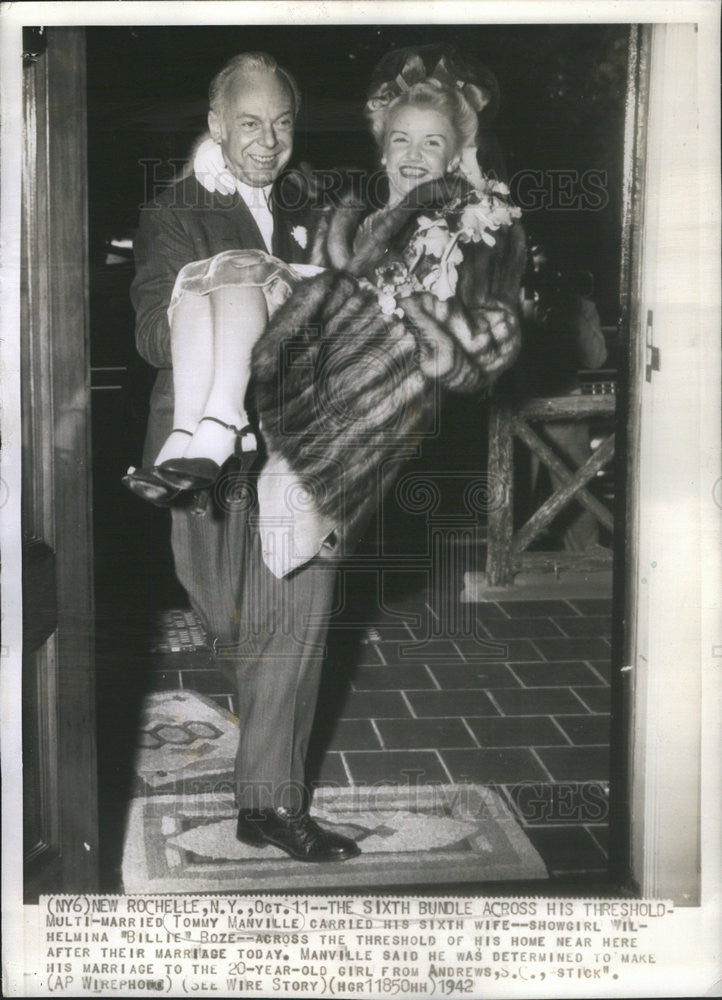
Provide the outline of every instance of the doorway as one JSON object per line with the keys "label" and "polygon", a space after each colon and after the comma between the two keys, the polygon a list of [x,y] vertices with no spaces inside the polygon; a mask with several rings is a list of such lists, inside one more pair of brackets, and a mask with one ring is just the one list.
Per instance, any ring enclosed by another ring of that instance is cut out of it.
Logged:
{"label": "doorway", "polygon": [[[144,657],[128,658],[128,649],[149,638],[152,621],[138,614],[127,615],[129,610],[174,608],[179,598],[173,582],[162,515],[144,517],[142,529],[136,510],[125,519],[117,514],[123,502],[115,498],[112,485],[136,456],[127,453],[139,447],[143,421],[142,401],[133,395],[147,380],[147,373],[133,369],[132,332],[120,289],[130,274],[126,254],[130,218],[147,194],[146,186],[169,174],[163,174],[187,149],[202,123],[202,111],[193,98],[180,100],[173,108],[173,130],[163,133],[163,115],[167,108],[161,100],[148,112],[147,94],[131,101],[126,94],[114,104],[109,87],[91,99],[87,117],[94,137],[106,138],[103,121],[118,134],[117,105],[128,108],[138,135],[156,134],[160,139],[149,157],[140,146],[136,166],[142,161],[142,168],[123,195],[123,209],[118,219],[106,219],[96,228],[100,217],[123,187],[120,183],[105,184],[114,194],[102,204],[98,194],[101,179],[111,177],[110,162],[118,154],[109,142],[105,160],[95,161],[96,176],[90,179],[90,226],[86,229],[85,176],[78,168],[78,151],[85,149],[85,33],[78,29],[52,29],[47,32],[48,49],[37,54],[29,75],[26,121],[34,123],[29,135],[54,146],[58,162],[66,163],[73,179],[68,189],[74,194],[61,207],[56,192],[53,202],[53,181],[44,175],[42,147],[30,145],[26,150],[26,257],[29,279],[25,291],[24,341],[28,344],[24,372],[26,389],[24,422],[30,434],[27,445],[35,477],[53,475],[53,485],[29,481],[23,486],[29,502],[24,526],[53,552],[58,561],[54,574],[59,593],[74,596],[70,609],[58,601],[58,624],[55,640],[61,655],[71,657],[76,669],[61,674],[59,663],[51,659],[28,669],[38,679],[36,687],[28,693],[27,703],[38,707],[38,713],[27,718],[27,760],[35,751],[46,768],[56,767],[58,796],[39,813],[50,833],[38,842],[49,842],[51,856],[67,859],[67,867],[48,866],[51,885],[81,889],[97,884],[110,891],[117,884],[118,862],[111,828],[117,829],[122,815],[122,794],[115,794],[132,780],[127,761],[132,751],[133,721],[138,711],[137,694],[143,689]],[[648,818],[650,746],[658,744],[663,718],[659,713],[659,702],[648,700],[657,683],[642,667],[632,686],[620,675],[616,688],[617,718],[626,735],[615,750],[615,778],[620,781],[616,810],[620,842],[627,846],[617,851],[615,869],[625,883],[631,876],[642,891],[667,891],[668,862],[650,867],[649,858],[667,856],[657,832],[650,833]],[[663,107],[663,67],[678,57],[679,52],[694,43],[690,33],[660,27],[646,33],[635,30],[639,69],[635,81],[639,101],[630,113],[635,123],[629,136],[637,153],[649,139],[643,131],[647,100],[651,109]],[[638,238],[632,247],[625,279],[629,281],[631,307],[629,315],[630,395],[631,444],[627,454],[635,456],[634,442],[649,410],[644,398],[646,365],[639,362],[647,347],[648,328],[644,328],[638,289],[650,287],[641,283],[649,248]],[[632,644],[640,634],[640,618],[636,612],[648,606],[632,568],[641,559],[646,542],[638,513],[641,496],[637,491],[636,466],[630,456],[630,475],[626,478],[630,512],[628,541],[639,538],[628,565],[625,594],[617,603],[618,618],[627,622],[627,631],[614,669],[631,664]],[[92,407],[94,418],[95,532],[96,586],[103,596],[95,611],[101,634],[99,666],[103,674],[95,672],[89,622],[93,614],[92,589],[89,582],[93,560],[90,526],[90,479],[85,473],[90,467],[87,417],[90,412],[91,366],[93,370]],[[100,731],[104,740],[116,741],[101,763],[101,787],[107,797],[100,811],[109,834],[100,840],[100,852],[106,851],[102,880],[97,883],[97,840],[95,836],[96,800],[92,690],[98,680],[101,693],[99,701]],[[205,78],[206,71],[191,60],[198,51],[196,27],[193,44],[186,53],[181,45],[177,60],[158,58],[159,79],[152,81],[155,94],[160,80],[169,95],[179,89],[179,80],[189,70]],[[112,30],[124,33],[118,51],[122,54],[139,45],[170,44],[161,29],[123,29],[88,29],[87,38],[99,47],[92,57],[98,61],[102,35]],[[633,209],[629,218],[638,218],[648,192],[649,174],[641,170],[635,154],[629,153],[626,165],[627,200]],[[301,137],[301,152],[321,163],[336,148],[330,145],[325,122],[319,119]],[[62,80],[66,81],[69,102],[58,106],[74,113],[70,121],[50,119],[47,135],[42,130],[45,119],[37,110],[47,108],[47,79],[57,80],[52,93],[62,95]],[[685,854],[685,883],[674,887],[674,892],[693,900],[696,865],[692,853],[699,825],[690,824],[690,838],[677,848]],[[88,310],[92,318],[92,297],[97,296],[98,308],[116,299],[118,307],[106,313],[119,323],[101,329],[88,324]],[[60,241],[45,250],[35,242],[43,214],[37,198],[49,197],[50,238]],[[39,397],[48,398],[42,379],[51,378],[56,409],[48,427],[40,422]],[[360,130],[348,130],[349,146],[361,161],[370,154]],[[607,270],[602,283],[610,302],[616,299],[618,278]],[[699,762],[693,753],[685,755],[684,775],[678,771],[678,781],[698,772]],[[660,782],[651,794],[656,808],[666,808],[669,798]],[[49,738],[44,745],[41,738],[40,709],[50,718]],[[650,136],[667,123],[660,110],[650,118]],[[663,334],[655,320],[655,345],[664,356]],[[394,34],[400,34],[402,29],[388,29],[382,41],[385,47],[392,47]],[[59,246],[63,251],[64,267],[48,270],[47,260],[60,259]],[[113,348],[109,353],[92,359],[93,337],[98,334],[98,352]],[[35,801],[42,802],[42,786],[38,778],[32,793]],[[73,485],[64,502],[58,494],[64,481]],[[37,449],[46,448],[50,440],[55,442],[51,455],[41,458]],[[357,83],[356,67],[345,82],[350,92]],[[339,100],[339,114],[349,114],[346,97]],[[238,47],[224,28],[224,46]],[[644,90],[645,66],[650,66],[649,91]],[[663,149],[658,149],[657,169],[664,170]],[[53,497],[52,524],[48,522],[48,498]],[[693,94],[685,94],[680,107],[695,99]],[[72,466],[75,475],[63,479],[63,471]],[[72,643],[72,651],[62,653],[64,643]],[[285,43],[297,52],[298,40]],[[74,416],[69,424],[61,419],[70,412]],[[519,39],[532,30],[518,28]],[[87,273],[87,259],[91,259],[91,282]],[[241,45],[249,45],[246,28]],[[77,253],[68,257],[67,248],[74,247]],[[367,56],[372,62],[373,52],[367,45]],[[193,93],[203,93],[200,81]],[[517,144],[516,157],[525,155]],[[85,294],[90,287],[90,310]],[[651,218],[648,201],[645,222]],[[685,746],[688,732],[679,736]],[[49,344],[53,345],[50,360],[47,356]],[[125,544],[131,535],[134,539],[133,545]],[[80,832],[73,825],[80,822],[83,828]],[[54,701],[56,693],[59,697],[57,712]],[[695,814],[690,801],[690,816]],[[642,788],[648,788],[641,800]],[[122,594],[122,604],[115,601]]]}

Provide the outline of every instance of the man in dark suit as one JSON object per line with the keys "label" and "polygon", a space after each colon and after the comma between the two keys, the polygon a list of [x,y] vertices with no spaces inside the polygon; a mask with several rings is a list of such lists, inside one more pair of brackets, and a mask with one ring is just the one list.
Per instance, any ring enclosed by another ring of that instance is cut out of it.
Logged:
{"label": "man in dark suit", "polygon": [[[232,503],[206,497],[206,503],[173,506],[171,539],[177,575],[213,639],[214,652],[234,667],[238,690],[241,733],[235,771],[239,840],[261,847],[270,842],[301,861],[340,861],[360,852],[353,840],[325,831],[308,815],[308,795],[305,784],[305,760],[315,708],[334,579],[333,564],[316,558],[291,575],[278,579],[267,568],[262,558],[249,479],[236,475]],[[193,175],[180,181],[143,208],[135,246],[136,276],[131,293],[136,312],[136,339],[139,353],[157,369],[143,463],[150,465],[172,427],[173,389],[167,310],[177,274],[185,264],[231,249],[265,249],[288,263],[305,263],[321,213],[298,186],[284,185],[284,170],[292,154],[294,123],[301,95],[292,76],[265,53],[246,53],[232,59],[210,83],[209,128],[237,185],[230,195],[206,191]]]}

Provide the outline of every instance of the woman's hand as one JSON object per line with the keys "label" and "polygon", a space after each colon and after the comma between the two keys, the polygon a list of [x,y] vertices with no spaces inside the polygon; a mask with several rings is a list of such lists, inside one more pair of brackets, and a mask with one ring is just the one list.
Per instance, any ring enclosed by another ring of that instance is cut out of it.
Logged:
{"label": "woman's hand", "polygon": [[487,303],[468,311],[468,325],[471,335],[470,351],[475,361],[490,378],[495,378],[510,366],[517,357],[521,347],[521,336],[519,320],[515,309],[500,300],[491,300]]}
{"label": "woman's hand", "polygon": [[193,159],[193,169],[196,179],[207,191],[227,195],[234,193],[236,189],[235,179],[227,167],[219,144],[209,137],[201,141],[196,150]]}
{"label": "woman's hand", "polygon": [[513,309],[499,300],[492,300],[469,311],[453,298],[442,302],[429,292],[414,292],[400,300],[405,313],[416,326],[421,348],[420,365],[425,375],[445,381],[453,388],[469,390],[494,379],[514,361],[520,348],[520,332],[518,320]]}
{"label": "woman's hand", "polygon": [[413,292],[406,296],[399,296],[399,301],[406,315],[413,323],[416,329],[419,352],[418,359],[421,370],[427,377],[443,379],[451,373],[455,363],[453,342],[446,329],[451,312],[448,301],[443,302],[428,292]]}

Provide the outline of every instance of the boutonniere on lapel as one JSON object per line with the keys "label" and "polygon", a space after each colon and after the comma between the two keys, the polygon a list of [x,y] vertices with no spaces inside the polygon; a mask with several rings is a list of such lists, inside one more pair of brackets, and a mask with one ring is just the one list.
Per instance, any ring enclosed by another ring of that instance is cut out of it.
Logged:
{"label": "boutonniere on lapel", "polygon": [[307,248],[308,238],[308,232],[305,226],[297,225],[291,231],[291,235],[298,245],[303,249]]}

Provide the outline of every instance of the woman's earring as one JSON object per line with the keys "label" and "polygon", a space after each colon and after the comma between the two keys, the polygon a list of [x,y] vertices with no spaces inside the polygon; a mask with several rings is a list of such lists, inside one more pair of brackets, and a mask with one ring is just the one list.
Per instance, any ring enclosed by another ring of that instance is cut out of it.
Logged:
{"label": "woman's earring", "polygon": [[381,164],[382,166],[386,166],[387,162],[387,160],[386,156],[382,156],[381,160]]}

